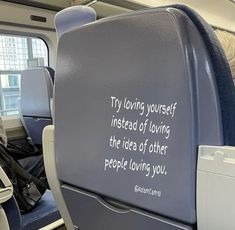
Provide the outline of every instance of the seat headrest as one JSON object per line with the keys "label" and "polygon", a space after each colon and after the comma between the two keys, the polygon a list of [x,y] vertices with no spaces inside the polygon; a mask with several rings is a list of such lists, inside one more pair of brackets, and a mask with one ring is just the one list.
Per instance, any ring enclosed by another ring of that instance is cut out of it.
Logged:
{"label": "seat headrest", "polygon": [[96,14],[95,10],[90,7],[86,6],[74,6],[64,9],[56,14],[55,19],[55,24],[57,35],[58,39],[59,38],[65,33],[71,30],[79,27],[85,24],[92,22],[96,20]]}
{"label": "seat headrest", "polygon": [[50,100],[53,96],[53,85],[52,81],[53,77],[50,73],[54,73],[53,69],[46,67],[39,67],[37,68],[29,69],[22,71],[21,78],[21,92],[20,107],[22,116],[43,117],[51,117],[50,104]]}

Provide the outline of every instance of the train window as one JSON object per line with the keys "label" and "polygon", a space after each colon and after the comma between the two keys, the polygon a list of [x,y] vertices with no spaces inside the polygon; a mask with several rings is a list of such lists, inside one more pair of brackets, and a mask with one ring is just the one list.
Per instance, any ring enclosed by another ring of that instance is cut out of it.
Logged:
{"label": "train window", "polygon": [[5,34],[0,34],[0,115],[2,116],[18,114],[19,112],[20,83],[21,71],[27,68],[30,68],[38,66],[48,66],[48,51],[47,46],[43,40],[39,38],[35,37],[22,36]]}

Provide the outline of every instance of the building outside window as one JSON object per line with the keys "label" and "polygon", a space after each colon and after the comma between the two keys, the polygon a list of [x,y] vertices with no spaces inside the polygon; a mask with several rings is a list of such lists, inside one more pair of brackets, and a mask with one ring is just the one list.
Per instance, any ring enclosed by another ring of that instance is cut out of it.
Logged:
{"label": "building outside window", "polygon": [[[0,115],[11,115],[19,113],[20,85],[20,81],[21,71],[25,69],[40,66],[48,66],[48,51],[47,47],[45,43],[42,39],[34,37],[19,36],[13,35],[0,34]],[[34,85],[31,89],[33,90]]]}
{"label": "building outside window", "polygon": [[18,87],[19,89],[19,75],[14,74],[10,74],[9,76],[8,74],[8,79],[7,79],[8,81],[9,87],[12,87],[10,88],[14,87]]}

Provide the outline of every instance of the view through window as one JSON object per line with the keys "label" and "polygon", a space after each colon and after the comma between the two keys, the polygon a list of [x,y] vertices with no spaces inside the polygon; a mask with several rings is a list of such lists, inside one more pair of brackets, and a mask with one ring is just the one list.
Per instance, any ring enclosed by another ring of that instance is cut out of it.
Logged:
{"label": "view through window", "polygon": [[[34,67],[39,66],[48,66],[48,51],[47,47],[45,43],[42,39],[34,37],[19,36],[13,35],[0,34],[0,115],[11,115],[19,113],[20,85],[20,81],[21,71],[25,69]],[[32,89],[36,86],[32,86]]]}

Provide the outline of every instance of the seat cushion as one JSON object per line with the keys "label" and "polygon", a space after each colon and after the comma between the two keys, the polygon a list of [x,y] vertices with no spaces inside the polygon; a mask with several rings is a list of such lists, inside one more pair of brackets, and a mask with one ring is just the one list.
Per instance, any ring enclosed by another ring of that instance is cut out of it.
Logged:
{"label": "seat cushion", "polygon": [[47,190],[34,210],[28,213],[22,215],[22,228],[20,229],[27,230],[35,230],[45,226],[61,218],[55,202],[51,191]]}

